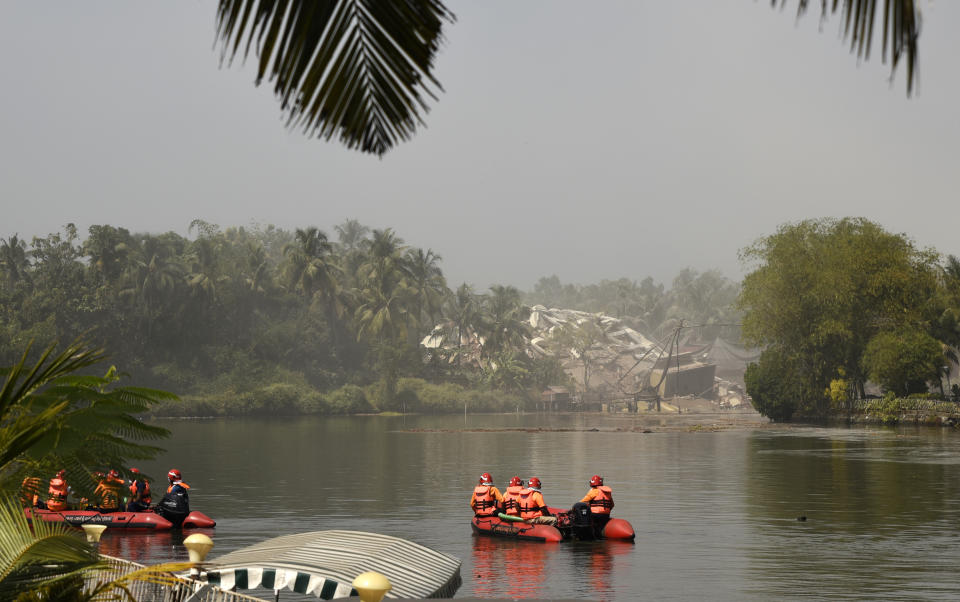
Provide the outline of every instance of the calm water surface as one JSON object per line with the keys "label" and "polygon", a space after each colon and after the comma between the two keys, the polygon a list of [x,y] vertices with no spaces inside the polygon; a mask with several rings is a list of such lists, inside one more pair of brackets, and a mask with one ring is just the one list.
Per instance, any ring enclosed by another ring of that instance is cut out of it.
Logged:
{"label": "calm water surface", "polygon": [[[652,432],[462,431],[468,429],[631,427],[633,418],[572,415],[488,416],[308,418],[304,419],[163,421],[175,433],[160,461],[139,467],[159,478],[171,467],[180,468],[191,487],[191,505],[218,520],[212,557],[281,534],[328,529],[368,530],[410,539],[462,559],[464,584],[459,596],[609,599],[733,600],[810,599],[960,599],[960,434],[948,429],[902,430],[814,428],[810,427]],[[502,489],[511,475],[540,476],[548,504],[568,507],[586,492],[589,475],[601,473],[614,490],[616,516],[630,520],[637,532],[637,543],[608,542],[549,545],[498,540],[471,535],[468,498],[479,473],[489,470]],[[180,533],[141,535],[107,534],[101,550],[145,562],[187,558]]]}

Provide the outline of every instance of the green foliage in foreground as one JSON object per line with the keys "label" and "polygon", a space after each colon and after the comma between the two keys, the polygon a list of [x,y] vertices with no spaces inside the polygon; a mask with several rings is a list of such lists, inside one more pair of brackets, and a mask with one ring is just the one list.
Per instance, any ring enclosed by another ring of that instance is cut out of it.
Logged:
{"label": "green foliage in foreground", "polygon": [[101,578],[98,572],[105,567],[92,546],[62,523],[28,522],[18,496],[25,477],[32,477],[41,485],[38,491],[28,492],[44,494],[46,478],[63,468],[76,494],[95,500],[91,471],[127,467],[127,460],[153,458],[160,449],[141,442],[167,436],[167,430],[144,424],[132,415],[143,412],[159,400],[176,400],[172,394],[140,388],[118,386],[116,369],[111,367],[103,378],[84,374],[105,357],[102,350],[78,340],[56,354],[54,345],[46,348],[32,365],[28,362],[29,346],[13,366],[1,369],[4,379],[0,392],[0,600],[34,601],[67,600],[75,601],[119,599],[133,580],[172,584],[171,570],[183,570],[186,565],[159,565],[113,580]]}
{"label": "green foliage in foreground", "polygon": [[16,364],[1,371],[6,376],[0,392],[0,493],[15,495],[25,477],[41,477],[42,483],[60,469],[66,469],[69,481],[77,494],[92,499],[96,485],[91,473],[113,468],[123,471],[130,459],[152,459],[161,449],[144,443],[170,435],[166,429],[144,423],[135,416],[148,410],[161,400],[176,401],[176,396],[162,391],[118,385],[117,369],[111,367],[103,377],[82,374],[104,359],[104,351],[79,340],[55,354],[55,346],[48,347],[33,365],[28,365],[29,346]]}
{"label": "green foliage in foreground", "polygon": [[747,389],[760,411],[777,420],[789,420],[793,415],[822,416],[830,410],[830,382],[842,374],[856,397],[864,397],[864,384],[869,377],[895,392],[926,390],[927,382],[937,382],[945,360],[940,342],[949,343],[955,333],[945,326],[945,308],[957,306],[948,292],[956,288],[939,264],[938,253],[918,249],[903,235],[888,233],[876,224],[861,218],[810,220],[782,226],[775,234],[764,238],[741,252],[744,260],[757,262],[757,267],[745,277],[738,303],[744,312],[743,337],[747,344],[765,348],[759,362],[745,373]]}

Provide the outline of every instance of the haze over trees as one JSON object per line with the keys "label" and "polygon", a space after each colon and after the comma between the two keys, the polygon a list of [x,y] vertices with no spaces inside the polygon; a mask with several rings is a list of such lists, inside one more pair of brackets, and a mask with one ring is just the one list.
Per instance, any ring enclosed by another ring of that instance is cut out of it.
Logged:
{"label": "haze over trees", "polygon": [[[625,279],[584,286],[560,283],[556,277],[543,278],[529,294],[502,284],[480,293],[464,283],[451,291],[441,268],[441,253],[409,246],[391,229],[373,230],[351,219],[335,227],[335,240],[315,226],[288,231],[269,226],[224,229],[197,219],[190,226],[191,239],[174,233],[142,234],[109,225],[92,225],[84,240],[71,224],[61,232],[26,241],[16,235],[0,242],[0,366],[13,364],[31,340],[36,348],[84,334],[123,360],[120,369],[144,385],[175,391],[187,397],[183,412],[206,414],[276,412],[299,413],[339,413],[377,410],[456,411],[466,405],[476,411],[523,407],[548,385],[565,385],[566,377],[554,358],[532,358],[527,352],[529,304],[540,303],[609,314],[636,322],[643,332],[668,333],[681,318],[706,325],[704,335],[736,336],[736,314],[729,308],[738,287],[718,273],[683,270],[668,291],[648,278],[639,283]],[[441,344],[426,349],[420,343],[429,333]]]}

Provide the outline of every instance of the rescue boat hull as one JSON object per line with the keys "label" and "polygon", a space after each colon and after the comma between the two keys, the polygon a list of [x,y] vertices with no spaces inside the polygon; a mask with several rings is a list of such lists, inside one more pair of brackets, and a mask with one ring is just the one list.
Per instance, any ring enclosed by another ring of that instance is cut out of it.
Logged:
{"label": "rescue boat hull", "polygon": [[[85,524],[105,525],[108,529],[167,530],[174,528],[173,523],[160,515],[153,512],[119,512],[103,513],[92,510],[75,510],[55,511],[33,508],[25,508],[25,514],[28,520],[42,520],[46,522],[60,522],[79,527]],[[201,512],[193,511],[185,518],[182,525],[183,528],[211,528],[216,525],[215,521]]]}
{"label": "rescue boat hull", "polygon": [[635,541],[635,532],[631,524],[627,520],[616,518],[611,518],[603,528],[602,533],[604,539],[631,541]]}
{"label": "rescue boat hull", "polygon": [[575,524],[569,512],[558,508],[549,508],[550,514],[559,518],[556,526],[537,524],[502,519],[498,516],[488,517],[474,517],[471,524],[474,532],[483,535],[541,542],[558,542],[566,540],[596,540],[601,539],[625,541],[635,541],[635,531],[628,521],[618,518],[610,518],[604,523],[597,517],[596,522],[588,522],[582,525]]}
{"label": "rescue boat hull", "polygon": [[503,520],[498,517],[474,517],[471,524],[474,532],[480,535],[500,537],[547,543],[556,543],[563,540],[563,536],[559,530],[551,525],[537,524],[530,524],[523,522],[516,522]]}

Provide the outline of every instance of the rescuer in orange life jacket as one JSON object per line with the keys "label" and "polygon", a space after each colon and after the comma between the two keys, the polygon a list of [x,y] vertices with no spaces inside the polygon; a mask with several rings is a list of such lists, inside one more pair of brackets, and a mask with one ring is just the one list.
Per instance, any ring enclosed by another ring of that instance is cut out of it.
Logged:
{"label": "rescuer in orange life jacket", "polygon": [[42,503],[39,498],[42,480],[38,477],[26,477],[21,484],[20,497],[20,501],[24,507],[41,507]]}
{"label": "rescuer in orange life jacket", "polygon": [[120,479],[117,471],[112,469],[98,484],[94,492],[95,499],[99,501],[99,505],[96,509],[102,512],[116,512],[122,510],[121,500],[125,486],[124,480]]}
{"label": "rescuer in orange life jacket", "polygon": [[521,491],[519,495],[520,515],[526,522],[533,523],[555,525],[557,522],[557,517],[549,515],[549,510],[543,498],[541,491],[541,481],[536,477],[532,477],[528,480],[527,487]]}
{"label": "rescuer in orange life jacket", "polygon": [[470,506],[474,511],[476,516],[493,516],[497,514],[504,498],[498,489],[494,486],[492,477],[489,472],[484,472],[481,476],[474,490],[470,500]]}
{"label": "rescuer in orange life jacket", "polygon": [[595,518],[601,519],[598,522],[604,523],[609,520],[611,511],[614,506],[611,488],[603,484],[603,478],[598,475],[593,475],[589,482],[591,488],[581,501],[590,505],[591,511]]}
{"label": "rescuer in orange life jacket", "polygon": [[130,468],[130,472],[136,475],[136,479],[132,481],[129,487],[131,496],[126,508],[127,512],[140,512],[148,509],[152,500],[151,495],[149,482],[140,475],[140,471],[136,468]]}
{"label": "rescuer in orange life jacket", "polygon": [[68,485],[65,479],[66,470],[60,470],[54,477],[50,479],[48,492],[49,497],[46,503],[47,509],[59,512],[67,509],[67,499],[69,491]]}
{"label": "rescuer in orange life jacket", "polygon": [[504,513],[513,516],[519,516],[520,512],[519,495],[523,488],[523,482],[517,475],[510,479],[509,485],[502,496],[503,508]]}

